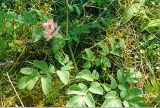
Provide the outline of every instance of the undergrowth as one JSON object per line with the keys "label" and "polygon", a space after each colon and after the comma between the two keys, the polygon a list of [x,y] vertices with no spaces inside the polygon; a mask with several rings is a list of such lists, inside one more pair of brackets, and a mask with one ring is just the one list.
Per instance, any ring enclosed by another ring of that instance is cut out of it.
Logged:
{"label": "undergrowth", "polygon": [[15,106],[40,106],[69,107],[152,107],[156,107],[160,106],[160,73],[160,39],[159,35],[160,19],[159,8],[160,4],[159,0],[75,0],[1,0],[0,3],[0,77],[0,97],[1,99],[0,106],[4,107]]}

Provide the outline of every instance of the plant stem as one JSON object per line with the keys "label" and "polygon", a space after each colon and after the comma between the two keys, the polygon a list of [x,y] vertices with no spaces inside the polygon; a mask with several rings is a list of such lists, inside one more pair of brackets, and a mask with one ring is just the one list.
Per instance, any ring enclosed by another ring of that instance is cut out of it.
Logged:
{"label": "plant stem", "polygon": [[[66,20],[66,35],[68,38],[69,34],[69,32],[68,34],[69,30],[69,13],[68,4],[69,6],[68,0],[66,0],[67,11]],[[69,48],[71,55],[74,66],[76,71],[78,71],[77,63],[76,62],[72,49],[70,42],[69,44]]]}
{"label": "plant stem", "polygon": [[25,46],[22,51],[20,55],[17,59],[13,65],[6,73],[7,76],[10,83],[12,87],[20,102],[22,106],[23,108],[24,106],[24,105],[19,95],[18,94],[18,93],[11,80],[9,74],[13,69],[16,65],[19,60],[23,54],[26,48],[26,46]]}
{"label": "plant stem", "polygon": [[13,89],[19,100],[22,106],[23,108],[24,106],[24,105],[17,91],[12,82],[8,73],[7,72],[7,76],[10,83]]}

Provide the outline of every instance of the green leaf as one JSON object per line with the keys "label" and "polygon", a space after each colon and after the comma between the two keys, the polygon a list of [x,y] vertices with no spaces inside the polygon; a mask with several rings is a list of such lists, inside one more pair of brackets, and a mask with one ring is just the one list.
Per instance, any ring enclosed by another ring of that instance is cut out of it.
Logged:
{"label": "green leaf", "polygon": [[33,89],[34,86],[38,80],[39,77],[38,76],[34,77],[36,76],[25,76],[21,78],[18,83],[18,87],[19,89],[23,89],[27,87],[28,91],[29,90]]}
{"label": "green leaf", "polygon": [[127,95],[125,99],[128,100],[129,100],[138,96],[142,95],[142,90],[141,90],[137,88],[131,88],[129,89],[128,90]]}
{"label": "green leaf", "polygon": [[66,107],[74,107],[77,103],[79,99],[79,97],[77,96],[72,97],[68,102],[67,101]]}
{"label": "green leaf", "polygon": [[55,54],[61,50],[59,49],[62,49],[65,45],[65,39],[62,35],[58,33],[52,42],[52,50],[54,54],[55,52]]}
{"label": "green leaf", "polygon": [[115,98],[113,99],[109,99],[105,100],[101,107],[122,107],[122,104],[120,99]]}
{"label": "green leaf", "polygon": [[43,27],[34,27],[32,34],[32,37],[35,43],[36,42],[38,41],[42,38],[44,29]]}
{"label": "green leaf", "polygon": [[87,93],[84,97],[84,100],[88,107],[95,107],[95,102],[91,93]]}
{"label": "green leaf", "polygon": [[30,75],[34,76],[38,75],[38,71],[37,70],[32,68],[26,67],[27,68],[23,68],[19,71],[23,74],[26,75]]}
{"label": "green leaf", "polygon": [[83,70],[77,74],[76,78],[80,78],[84,79],[88,81],[93,81],[92,75],[90,71],[86,69]]}
{"label": "green leaf", "polygon": [[28,90],[32,90],[39,78],[38,76],[31,79],[31,80],[27,82],[27,88]]}
{"label": "green leaf", "polygon": [[154,20],[150,20],[148,23],[143,29],[144,30],[151,27],[160,27],[160,19],[152,19]]}
{"label": "green leaf", "polygon": [[115,79],[114,80],[113,76],[109,75],[109,77],[111,81],[110,87],[111,89],[115,89],[117,87],[117,83]]}
{"label": "green leaf", "polygon": [[110,37],[109,39],[111,46],[112,51],[115,47],[115,39],[112,37]]}
{"label": "green leaf", "polygon": [[124,107],[130,107],[128,102],[125,100],[121,103],[123,103]]}
{"label": "green leaf", "polygon": [[23,15],[20,20],[23,22],[25,23],[23,24],[28,24],[35,25],[39,22],[38,21],[36,17],[37,16],[35,16],[31,13],[27,11],[23,12]]}
{"label": "green leaf", "polygon": [[146,0],[139,0],[139,2],[134,3],[127,9],[126,10],[126,11],[121,20],[123,24],[129,22],[127,21],[131,21],[130,20],[133,16],[137,15],[138,11],[139,12],[145,1]]}
{"label": "green leaf", "polygon": [[35,67],[39,68],[40,69],[41,69],[44,74],[48,74],[49,69],[47,63],[45,61],[41,61],[35,60],[33,63]]}
{"label": "green leaf", "polygon": [[96,64],[97,67],[101,65],[101,59],[100,58],[96,58],[96,62],[95,60]]}
{"label": "green leaf", "polygon": [[91,92],[97,94],[103,95],[103,89],[99,83],[97,82],[92,82],[90,87],[89,90]]}
{"label": "green leaf", "polygon": [[61,71],[72,71],[70,70],[74,68],[71,61],[69,61],[69,62],[61,67]]}
{"label": "green leaf", "polygon": [[[79,85],[75,84],[69,87],[69,89],[67,90],[67,94],[77,94],[77,95],[85,95],[87,90],[87,86],[83,84],[83,85],[81,84],[80,86]],[[82,86],[83,86],[83,87]],[[85,87],[84,87],[85,86]],[[82,87],[82,88],[81,88]]]}
{"label": "green leaf", "polygon": [[105,91],[107,92],[111,91],[110,85],[106,83],[103,83],[102,85]]}
{"label": "green leaf", "polygon": [[74,11],[74,7],[72,5],[68,5],[69,10],[72,12]]}
{"label": "green leaf", "polygon": [[81,12],[79,7],[75,5],[74,6],[78,15],[79,17],[81,13]]}
{"label": "green leaf", "polygon": [[112,54],[119,57],[123,57],[123,53],[121,49],[113,49],[109,52]]}
{"label": "green leaf", "polygon": [[69,56],[66,54],[64,54],[64,59],[59,62],[63,65],[69,62]]}
{"label": "green leaf", "polygon": [[56,73],[56,71],[54,65],[50,64],[49,67],[49,71],[52,75],[52,73]]}
{"label": "green leaf", "polygon": [[102,55],[105,56],[109,54],[109,49],[106,44],[105,42],[101,42],[100,44],[99,42],[99,47],[103,49],[102,50],[98,52]]}
{"label": "green leaf", "polygon": [[92,77],[94,80],[98,80],[99,78],[99,73],[95,70],[93,70],[92,75]]}
{"label": "green leaf", "polygon": [[91,67],[91,63],[88,61],[83,64],[83,68],[88,69]]}
{"label": "green leaf", "polygon": [[122,70],[118,70],[117,73],[117,77],[120,84],[125,82],[125,72]]}
{"label": "green leaf", "polygon": [[12,11],[8,11],[5,17],[6,17],[6,20],[14,20],[14,19],[16,15],[16,13]]}
{"label": "green leaf", "polygon": [[128,70],[125,77],[126,77],[126,81],[129,83],[136,83],[138,81],[136,77],[136,75],[133,68],[132,68],[128,69]]}
{"label": "green leaf", "polygon": [[110,99],[118,97],[117,96],[117,95],[116,91],[112,91],[108,92],[105,96],[105,99]]}
{"label": "green leaf", "polygon": [[19,89],[23,89],[27,87],[28,76],[25,76],[21,78],[18,83],[18,87]]}
{"label": "green leaf", "polygon": [[124,44],[124,39],[120,38],[116,46],[114,47],[117,48],[123,48]]}
{"label": "green leaf", "polygon": [[66,83],[67,85],[69,81],[69,77],[70,73],[67,71],[61,71],[59,70],[56,72],[61,81],[66,85]]}
{"label": "green leaf", "polygon": [[46,76],[42,76],[41,79],[42,89],[44,94],[46,95],[50,92],[51,88],[51,75],[44,75]]}
{"label": "green leaf", "polygon": [[135,107],[146,107],[146,99],[143,97],[136,97],[134,98],[133,98],[129,100],[128,99],[128,103]]}
{"label": "green leaf", "polygon": [[122,83],[124,84],[119,84],[118,87],[120,90],[125,90],[129,89],[129,87],[127,83]]}
{"label": "green leaf", "polygon": [[101,58],[101,60],[104,66],[104,67],[108,68],[106,67],[111,67],[111,64],[108,58],[104,57],[105,58]]}
{"label": "green leaf", "polygon": [[4,52],[7,46],[6,42],[0,38],[0,54]]}
{"label": "green leaf", "polygon": [[5,3],[2,3],[1,6],[5,9],[7,9],[7,7]]}
{"label": "green leaf", "polygon": [[85,107],[85,103],[83,97],[84,96],[75,96],[71,98],[67,103],[66,107]]}
{"label": "green leaf", "polygon": [[120,92],[120,96],[123,100],[125,98],[127,94],[127,90],[123,90]]}
{"label": "green leaf", "polygon": [[82,58],[87,60],[91,62],[95,61],[96,56],[95,58],[94,53],[93,51],[89,49],[85,49],[85,53],[87,54],[83,54],[82,57]]}

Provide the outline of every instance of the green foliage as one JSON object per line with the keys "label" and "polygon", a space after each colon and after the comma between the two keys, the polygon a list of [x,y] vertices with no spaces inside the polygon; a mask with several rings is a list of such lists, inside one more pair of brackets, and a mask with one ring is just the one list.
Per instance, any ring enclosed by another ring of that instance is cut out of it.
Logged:
{"label": "green foliage", "polygon": [[[66,107],[138,107],[151,106],[155,107],[159,106],[160,90],[159,76],[160,66],[160,48],[159,33],[160,21],[159,7],[160,3],[159,0],[119,0],[70,0],[42,0],[38,2],[35,0],[27,1],[23,0],[19,1],[11,0],[5,0],[0,5],[0,61],[1,79],[0,84],[2,93],[0,93],[1,101],[1,106],[13,106],[22,104],[33,106],[64,106],[66,103]],[[45,30],[44,23],[49,19],[54,19],[54,30],[50,31],[52,34],[52,40],[48,41],[43,39]],[[19,80],[18,85],[19,90],[17,91],[15,80]],[[39,92],[39,88],[42,88],[43,94]],[[28,93],[28,92],[21,89],[33,90]],[[15,98],[13,91],[19,96]],[[10,84],[3,78],[8,78]],[[17,70],[21,70],[18,74]]]}
{"label": "green foliage", "polygon": [[139,11],[140,13],[140,10],[144,4],[146,0],[139,0],[139,2],[135,3],[133,3],[129,8],[128,7],[124,13],[126,14],[123,15],[121,21],[122,19],[122,23],[126,23],[131,20],[132,17],[137,15],[138,13]]}
{"label": "green foliage", "polygon": [[62,66],[60,70],[56,70],[54,65],[50,64],[48,67],[48,65],[45,61],[41,61],[35,60],[33,63],[33,64],[36,69],[27,67],[26,68],[22,68],[20,71],[24,76],[19,80],[18,87],[19,89],[23,89],[27,88],[29,90],[33,89],[33,88],[38,80],[39,80],[40,78],[41,82],[43,93],[47,95],[50,91],[52,86],[52,74],[55,74],[56,73],[60,79],[64,84],[68,84],[69,80],[70,73],[69,73],[71,70],[73,66],[72,67],[72,62],[68,60],[70,59],[68,57],[66,54],[64,60],[61,61]]}
{"label": "green foliage", "polygon": [[[109,58],[105,57],[110,54],[122,57],[122,53],[112,53],[117,51],[114,50],[116,49],[122,52],[121,48],[123,48],[124,44],[123,40],[121,39],[116,43],[115,39],[114,38],[110,38],[111,50],[111,52],[104,41],[97,45],[101,49],[94,53],[91,49],[85,49],[85,51],[82,57],[86,62],[83,65],[83,70],[78,73],[77,72],[76,79],[83,79],[87,81],[91,84],[90,85],[89,89],[87,89],[88,87],[82,83],[83,87],[80,86],[75,84],[70,86],[68,90],[67,89],[67,94],[74,95],[67,103],[67,107],[86,107],[84,96],[85,95],[89,92],[90,92],[90,96],[92,94],[102,95],[102,96],[106,93],[104,101],[101,106],[102,107],[120,107],[124,106],[126,107],[137,106],[135,107],[145,105],[145,99],[142,95],[142,90],[139,90],[141,89],[135,87],[129,86],[129,84],[133,84],[137,82],[138,81],[138,77],[136,75],[134,71],[135,70],[131,68],[126,71],[125,71],[121,69],[117,71],[117,78],[114,77],[116,76],[111,75],[107,75],[108,79],[104,76],[100,76],[99,72],[96,71],[96,67],[98,67],[102,64],[102,70],[106,70],[111,67],[111,64]],[[104,83],[99,80],[103,79],[111,83]],[[96,53],[101,54],[101,58],[97,58]],[[90,98],[90,101],[95,100],[95,99]],[[94,69],[91,74],[92,67]]]}

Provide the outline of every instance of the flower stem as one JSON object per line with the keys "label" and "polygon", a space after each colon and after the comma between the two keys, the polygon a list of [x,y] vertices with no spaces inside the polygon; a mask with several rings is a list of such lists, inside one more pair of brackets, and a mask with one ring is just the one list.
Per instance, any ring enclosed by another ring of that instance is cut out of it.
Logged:
{"label": "flower stem", "polygon": [[[69,34],[69,13],[68,4],[69,6],[68,0],[66,0],[67,11],[66,20],[66,35],[68,38]],[[69,44],[69,48],[71,55],[74,66],[75,70],[78,71],[77,63],[76,62],[72,49],[70,42]]]}

